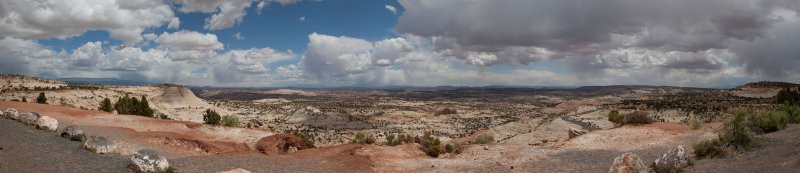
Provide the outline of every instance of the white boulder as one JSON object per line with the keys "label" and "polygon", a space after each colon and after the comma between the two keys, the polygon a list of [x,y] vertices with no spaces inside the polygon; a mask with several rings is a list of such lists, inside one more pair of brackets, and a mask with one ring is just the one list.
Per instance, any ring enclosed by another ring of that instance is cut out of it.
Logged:
{"label": "white boulder", "polygon": [[89,136],[84,143],[83,147],[86,149],[95,153],[103,154],[105,153],[109,153],[115,150],[116,150],[116,146],[114,142],[110,140],[100,136]]}
{"label": "white boulder", "polygon": [[656,159],[653,164],[655,171],[659,173],[673,173],[682,172],[684,168],[689,167],[689,158],[685,150],[682,146],[677,146],[661,156],[661,157]]}
{"label": "white boulder", "polygon": [[58,121],[55,119],[51,117],[47,116],[42,116],[42,117],[34,121],[37,128],[44,130],[51,131],[56,131],[58,127]]}
{"label": "white boulder", "polygon": [[165,171],[169,168],[169,164],[166,158],[162,157],[155,151],[147,149],[143,149],[136,152],[131,158],[131,165],[135,171],[142,172],[160,172]]}
{"label": "white boulder", "polygon": [[640,158],[636,155],[632,153],[628,152],[616,158],[615,159],[608,173],[649,173],[650,171],[649,167],[646,166]]}
{"label": "white boulder", "polygon": [[19,121],[27,125],[32,125],[36,122],[35,121],[39,119],[39,117],[38,113],[32,112],[28,113],[20,113],[19,116],[18,121]]}
{"label": "white boulder", "polygon": [[13,108],[8,108],[4,113],[4,115],[8,118],[13,119],[15,120],[19,118],[19,114],[17,110]]}
{"label": "white boulder", "polygon": [[85,135],[84,131],[79,128],[77,127],[79,126],[72,125],[64,128],[61,133],[60,136],[71,140],[74,141],[80,141],[85,140]]}

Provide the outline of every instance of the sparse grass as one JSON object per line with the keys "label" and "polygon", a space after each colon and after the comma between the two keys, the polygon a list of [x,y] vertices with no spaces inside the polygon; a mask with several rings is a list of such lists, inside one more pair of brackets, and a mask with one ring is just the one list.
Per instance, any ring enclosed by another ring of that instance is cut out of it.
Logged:
{"label": "sparse grass", "polygon": [[240,125],[239,119],[237,117],[233,116],[223,116],[220,123],[224,126],[235,127],[239,127]]}
{"label": "sparse grass", "polygon": [[165,170],[163,171],[159,171],[155,173],[177,173],[177,169],[173,167],[169,166],[171,167],[169,167]]}
{"label": "sparse grass", "polygon": [[800,106],[787,104],[783,104],[779,109],[781,111],[786,113],[787,114],[787,118],[789,123],[800,123]]}
{"label": "sparse grass", "polygon": [[718,138],[716,139],[715,139],[703,141],[694,145],[694,153],[697,158],[712,158],[724,155],[724,151],[723,150],[727,142],[723,141],[722,138]]}
{"label": "sparse grass", "polygon": [[695,118],[692,118],[690,122],[690,124],[691,128],[696,130],[702,127],[703,123]]}

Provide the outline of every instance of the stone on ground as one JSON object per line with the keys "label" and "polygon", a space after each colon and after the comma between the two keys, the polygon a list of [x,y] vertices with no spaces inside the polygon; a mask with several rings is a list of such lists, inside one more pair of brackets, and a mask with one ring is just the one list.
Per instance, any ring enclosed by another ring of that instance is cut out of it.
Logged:
{"label": "stone on ground", "polygon": [[136,152],[131,158],[131,166],[135,171],[140,172],[160,172],[165,171],[169,168],[169,164],[166,158],[158,154],[155,150],[143,149]]}
{"label": "stone on ground", "polygon": [[661,157],[656,159],[653,164],[655,171],[659,173],[673,173],[682,172],[683,168],[689,167],[689,159],[686,152],[682,146],[677,146],[661,156]]}
{"label": "stone on ground", "polygon": [[87,138],[87,139],[84,143],[84,148],[87,148],[86,149],[100,154],[109,153],[115,150],[116,146],[113,141],[110,140],[100,136],[91,136]]}
{"label": "stone on ground", "polygon": [[28,113],[21,113],[19,114],[19,118],[18,120],[23,123],[27,125],[33,125],[37,119],[39,119],[38,113],[32,112]]}
{"label": "stone on ground", "polygon": [[16,120],[19,118],[19,114],[17,110],[13,108],[8,108],[4,113],[4,115],[8,118]]}
{"label": "stone on ground", "polygon": [[642,161],[637,155],[628,152],[623,154],[619,157],[615,158],[609,171],[609,173],[647,173],[651,171]]}
{"label": "stone on ground", "polygon": [[65,138],[69,139],[73,141],[80,141],[85,140],[85,136],[84,131],[78,128],[78,126],[72,125],[70,126],[68,126],[63,129],[62,128],[61,136]]}
{"label": "stone on ground", "polygon": [[58,127],[58,121],[55,119],[51,117],[47,116],[42,116],[42,117],[34,121],[37,128],[48,131],[56,131]]}

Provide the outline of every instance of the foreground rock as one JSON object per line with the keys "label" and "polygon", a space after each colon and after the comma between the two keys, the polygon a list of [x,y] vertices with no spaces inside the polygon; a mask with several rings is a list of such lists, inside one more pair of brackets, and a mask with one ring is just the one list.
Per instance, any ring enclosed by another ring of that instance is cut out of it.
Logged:
{"label": "foreground rock", "polygon": [[116,148],[116,146],[113,141],[112,141],[100,136],[89,136],[84,143],[83,147],[86,149],[95,153],[103,154],[113,152]]}
{"label": "foreground rock", "polygon": [[58,127],[58,121],[55,119],[51,117],[47,116],[42,116],[42,117],[36,120],[35,119],[35,124],[38,129],[40,129],[48,131],[56,131]]}
{"label": "foreground rock", "polygon": [[160,172],[165,171],[169,168],[169,164],[166,158],[160,155],[155,151],[147,149],[143,149],[136,152],[131,158],[131,166],[135,171],[140,172]]}
{"label": "foreground rock", "polygon": [[681,146],[677,146],[661,156],[661,157],[656,159],[653,164],[654,170],[659,173],[673,173],[682,172],[684,167],[685,168],[689,166],[689,159],[683,147]]}
{"label": "foreground rock", "polygon": [[35,121],[39,119],[39,114],[34,112],[29,112],[31,113],[20,113],[19,116],[18,120],[23,123],[27,125],[32,125],[36,122]]}
{"label": "foreground rock", "polygon": [[256,144],[256,149],[261,152],[268,155],[285,154],[292,148],[292,150],[302,150],[316,147],[314,145],[296,136],[289,134],[277,134],[271,136],[265,137],[259,140]]}
{"label": "foreground rock", "polygon": [[632,153],[624,153],[624,154],[614,159],[614,161],[608,173],[647,173],[651,171],[642,161],[638,156]]}
{"label": "foreground rock", "polygon": [[80,141],[85,140],[85,136],[84,131],[78,128],[78,126],[72,125],[70,126],[68,126],[63,129],[62,130],[60,136],[71,140],[74,141]]}
{"label": "foreground rock", "polygon": [[19,118],[19,114],[17,110],[12,108],[8,108],[4,113],[4,115],[8,118],[16,120]]}

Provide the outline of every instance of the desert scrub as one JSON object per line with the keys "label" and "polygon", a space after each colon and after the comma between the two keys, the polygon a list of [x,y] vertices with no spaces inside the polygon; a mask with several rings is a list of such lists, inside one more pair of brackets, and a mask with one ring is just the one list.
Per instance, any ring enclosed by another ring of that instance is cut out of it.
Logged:
{"label": "desert scrub", "polygon": [[766,133],[769,133],[777,131],[786,128],[788,120],[785,112],[777,111],[768,111],[764,112],[759,112],[758,115],[758,124],[761,129]]}
{"label": "desert scrub", "polygon": [[473,139],[472,143],[475,144],[487,144],[493,142],[494,142],[494,137],[492,135],[488,134],[482,134]]}
{"label": "desert scrub", "polygon": [[702,122],[695,118],[692,118],[690,122],[690,124],[691,128],[696,130],[697,129],[698,129],[702,127]]}
{"label": "desert scrub", "polygon": [[387,134],[386,137],[386,141],[385,145],[392,146],[396,146],[405,143],[411,143],[415,142],[415,138],[409,135],[401,134],[397,135],[393,134]]}
{"label": "desert scrub", "polygon": [[622,124],[624,119],[624,116],[621,114],[620,114],[618,110],[613,110],[609,112],[608,116],[608,120],[614,123],[618,124]]}
{"label": "desert scrub", "polygon": [[426,154],[432,157],[438,157],[438,156],[441,152],[441,141],[437,138],[432,136],[432,134],[429,130],[427,133],[426,131],[423,137],[419,139],[424,151]]}
{"label": "desert scrub", "polygon": [[654,121],[648,116],[648,113],[640,111],[636,111],[636,112],[631,113],[624,116],[624,124],[648,124]]}
{"label": "desert scrub", "polygon": [[296,131],[291,131],[291,135],[292,134],[296,136],[313,145],[315,141],[314,136],[310,133],[306,131],[294,130]]}
{"label": "desert scrub", "polygon": [[239,127],[240,123],[238,118],[234,116],[229,116],[231,115],[222,117],[220,124],[224,126],[235,127]]}
{"label": "desert scrub", "polygon": [[205,124],[213,124],[215,125],[220,123],[221,118],[219,114],[213,110],[209,109],[207,109],[203,115],[203,120]]}
{"label": "desert scrub", "polygon": [[712,158],[724,155],[723,150],[727,142],[723,141],[722,137],[717,139],[707,140],[708,141],[703,141],[694,145],[694,153],[697,158]]}
{"label": "desert scrub", "polygon": [[355,135],[355,137],[351,142],[351,143],[366,144],[371,144],[375,142],[375,138],[371,134],[369,135],[359,132],[358,131]]}
{"label": "desert scrub", "polygon": [[787,103],[785,104],[784,104],[777,110],[779,110],[786,113],[787,114],[787,118],[790,124],[791,123],[800,123],[800,106],[795,105],[791,105]]}
{"label": "desert scrub", "polygon": [[724,154],[725,148],[731,146],[737,149],[747,149],[755,147],[757,144],[756,140],[753,136],[752,131],[746,126],[750,123],[748,120],[752,121],[752,118],[747,117],[754,117],[749,112],[737,110],[732,113],[736,116],[732,121],[725,125],[727,132],[720,133],[719,138],[700,142],[694,145],[694,153],[697,158],[711,158],[725,155]]}

